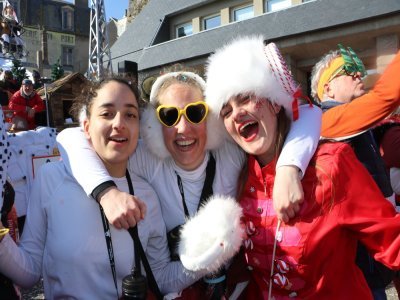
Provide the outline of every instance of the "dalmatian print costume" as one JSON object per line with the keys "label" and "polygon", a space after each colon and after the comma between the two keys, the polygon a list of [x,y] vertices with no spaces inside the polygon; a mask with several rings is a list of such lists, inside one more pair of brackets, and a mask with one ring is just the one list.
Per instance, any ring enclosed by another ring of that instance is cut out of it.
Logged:
{"label": "dalmatian print costume", "polygon": [[0,209],[3,205],[4,193],[4,185],[6,181],[7,177],[7,167],[9,159],[10,159],[11,153],[8,148],[9,147],[9,143],[7,140],[6,126],[4,118],[3,112],[0,108],[0,122],[1,126],[0,131],[0,178],[1,190]]}
{"label": "dalmatian print costume", "polygon": [[53,155],[56,148],[56,131],[54,128],[46,127],[39,127],[34,130],[24,131],[16,133],[8,133],[9,147],[9,151],[11,154],[11,158],[8,165],[8,174],[10,181],[14,188],[15,192],[15,205],[18,217],[25,216],[26,214],[30,193],[33,183],[34,176],[33,173],[33,164],[32,157]]}

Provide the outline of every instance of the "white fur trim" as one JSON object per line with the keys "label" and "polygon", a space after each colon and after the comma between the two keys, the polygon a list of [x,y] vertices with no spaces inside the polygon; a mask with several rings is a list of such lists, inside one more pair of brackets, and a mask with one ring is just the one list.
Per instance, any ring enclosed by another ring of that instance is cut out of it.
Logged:
{"label": "white fur trim", "polygon": [[84,108],[83,106],[79,114],[79,123],[81,128],[85,127],[84,126],[84,121],[87,120],[87,110],[86,105]]}
{"label": "white fur trim", "polygon": [[161,159],[164,159],[171,156],[165,145],[163,136],[162,131],[162,124],[158,121],[154,107],[149,103],[146,108],[142,111],[140,123],[140,130],[141,136],[148,149],[157,157]]}
{"label": "white fur trim", "polygon": [[202,207],[201,207],[195,216],[186,222],[181,231],[181,240],[179,246],[179,253],[181,261],[185,268],[192,271],[205,271],[212,272],[216,271],[232,257],[237,253],[242,243],[244,233],[240,223],[240,219],[242,215],[242,210],[236,200],[230,197],[222,196],[214,196]]}
{"label": "white fur trim", "polygon": [[208,115],[206,119],[207,124],[207,138],[206,147],[205,145],[206,150],[211,150],[219,148],[221,145],[225,140],[228,135],[224,126],[224,125],[218,117],[209,111]]}
{"label": "white fur trim", "polygon": [[[264,46],[264,40],[262,36],[252,36],[239,38],[227,45],[217,50],[215,54],[209,57],[206,76],[207,80],[207,85],[205,93],[207,102],[214,113],[218,114],[223,106],[228,102],[230,98],[239,94],[253,93],[258,97],[266,98],[272,102],[284,106],[289,115],[291,115],[294,89],[290,73],[286,73],[287,68],[284,61],[275,45],[268,46]],[[290,82],[290,89],[284,84]],[[279,77],[285,78],[281,81]],[[290,79],[286,79],[289,75]]]}

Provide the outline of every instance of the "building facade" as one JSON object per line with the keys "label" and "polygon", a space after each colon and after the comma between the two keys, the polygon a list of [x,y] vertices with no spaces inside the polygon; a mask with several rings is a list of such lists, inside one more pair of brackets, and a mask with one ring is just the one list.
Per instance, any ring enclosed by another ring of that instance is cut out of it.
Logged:
{"label": "building facade", "polygon": [[66,73],[77,72],[85,73],[88,66],[89,28],[90,16],[90,10],[88,6],[88,0],[76,0],[72,3],[66,1],[56,0],[15,0],[9,2],[15,7],[18,16],[24,25],[24,31],[22,35],[29,55],[23,59],[23,64],[29,70],[36,69],[44,76],[50,77],[52,66],[59,60],[63,67]]}
{"label": "building facade", "polygon": [[138,62],[139,81],[150,75],[159,74],[163,67],[179,63],[198,69],[200,73],[204,73],[204,65],[208,56],[217,48],[241,35],[262,35],[267,42],[275,42],[281,50],[296,80],[304,87],[308,87],[311,69],[322,55],[333,49],[337,49],[337,44],[341,43],[354,49],[365,63],[370,74],[380,74],[399,48],[400,30],[400,2],[396,0],[353,0],[349,1],[337,0],[215,0],[150,0],[140,13],[128,26],[123,35],[119,38],[111,49],[112,62],[114,70],[119,62],[126,60]]}

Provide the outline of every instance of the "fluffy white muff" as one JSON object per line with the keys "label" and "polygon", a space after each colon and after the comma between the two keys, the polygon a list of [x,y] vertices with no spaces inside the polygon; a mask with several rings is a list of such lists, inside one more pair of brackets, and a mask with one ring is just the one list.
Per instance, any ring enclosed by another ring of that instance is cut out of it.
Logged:
{"label": "fluffy white muff", "polygon": [[181,240],[179,246],[179,253],[181,261],[185,268],[191,271],[203,271],[212,272],[216,271],[237,253],[242,243],[244,233],[240,221],[242,214],[242,209],[234,198],[219,195],[211,197],[205,205],[201,207],[195,216],[186,222],[181,231]]}
{"label": "fluffy white muff", "polygon": [[267,98],[272,102],[284,106],[288,112],[292,110],[291,105],[293,100],[291,95],[285,90],[281,83],[275,77],[271,69],[264,50],[263,36],[251,36],[249,37],[242,37],[223,47],[216,51],[208,60],[206,76],[207,84],[205,93],[206,101],[213,112],[218,114],[223,106],[233,96],[249,93],[254,94],[258,97]]}

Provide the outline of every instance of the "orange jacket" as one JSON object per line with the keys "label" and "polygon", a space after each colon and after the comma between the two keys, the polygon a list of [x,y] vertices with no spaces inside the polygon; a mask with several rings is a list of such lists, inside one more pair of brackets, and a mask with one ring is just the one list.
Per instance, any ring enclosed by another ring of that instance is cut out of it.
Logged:
{"label": "orange jacket", "polygon": [[388,67],[370,92],[348,103],[334,107],[325,112],[322,117],[321,137],[325,138],[340,139],[356,135],[367,130],[386,117],[396,109],[400,104],[400,82],[399,78],[400,70],[400,52],[398,52],[394,59]]}

